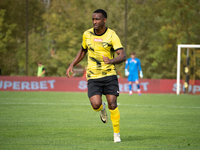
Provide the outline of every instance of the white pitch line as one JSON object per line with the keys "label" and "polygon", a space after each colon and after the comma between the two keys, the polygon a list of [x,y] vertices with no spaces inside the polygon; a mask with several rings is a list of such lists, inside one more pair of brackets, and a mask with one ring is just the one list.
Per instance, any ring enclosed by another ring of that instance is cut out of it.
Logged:
{"label": "white pitch line", "polygon": [[[27,99],[21,98],[0,98],[0,99],[5,100],[25,100]],[[44,99],[28,99],[31,100],[46,100]]]}
{"label": "white pitch line", "polygon": [[183,106],[172,106],[158,105],[139,105],[135,104],[137,105],[123,104],[123,106],[129,106],[142,107],[160,107],[173,108],[195,108],[200,109],[200,107],[188,106],[189,107]]}
{"label": "white pitch line", "polygon": [[84,103],[0,103],[0,104],[7,105],[91,105],[88,103],[89,104]]}
{"label": "white pitch line", "polygon": [[[90,103],[0,103],[0,105],[78,105],[76,106],[90,105]],[[185,107],[187,106],[172,106],[156,105],[139,105],[135,104],[137,105],[127,104],[122,104],[118,103],[118,105],[123,106],[139,107],[158,107],[173,108],[180,108],[195,109],[200,109],[200,107],[195,107],[191,106]]]}

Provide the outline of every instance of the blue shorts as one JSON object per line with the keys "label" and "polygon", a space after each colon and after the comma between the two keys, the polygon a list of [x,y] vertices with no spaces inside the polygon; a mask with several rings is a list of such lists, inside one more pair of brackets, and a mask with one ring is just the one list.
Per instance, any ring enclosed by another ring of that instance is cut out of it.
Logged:
{"label": "blue shorts", "polygon": [[134,82],[139,81],[139,77],[137,73],[135,74],[129,74],[128,79],[129,82]]}

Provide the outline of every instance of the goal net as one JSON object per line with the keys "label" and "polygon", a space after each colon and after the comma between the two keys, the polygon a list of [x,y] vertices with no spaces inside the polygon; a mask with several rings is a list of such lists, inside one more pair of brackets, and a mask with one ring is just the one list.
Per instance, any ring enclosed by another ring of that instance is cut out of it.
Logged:
{"label": "goal net", "polygon": [[[179,92],[187,93],[191,93],[193,88],[192,85],[194,86],[195,85],[195,81],[196,79],[200,79],[200,45],[191,45],[185,44],[187,45],[180,44],[178,45],[177,54],[177,86],[176,90],[177,95],[181,93]],[[195,90],[194,88],[193,90]]]}

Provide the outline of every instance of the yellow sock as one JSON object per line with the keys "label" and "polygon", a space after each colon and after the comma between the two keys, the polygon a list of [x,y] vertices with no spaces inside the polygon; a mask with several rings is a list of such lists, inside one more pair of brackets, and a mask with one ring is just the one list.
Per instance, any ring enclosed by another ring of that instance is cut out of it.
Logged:
{"label": "yellow sock", "polygon": [[91,106],[93,110],[98,111],[104,110],[103,109],[103,104],[101,104],[101,106],[97,109],[95,109]]}
{"label": "yellow sock", "polygon": [[120,114],[118,108],[118,107],[113,110],[110,110],[109,108],[110,114],[110,115],[113,127],[114,133],[119,133],[120,131],[119,127],[120,119]]}

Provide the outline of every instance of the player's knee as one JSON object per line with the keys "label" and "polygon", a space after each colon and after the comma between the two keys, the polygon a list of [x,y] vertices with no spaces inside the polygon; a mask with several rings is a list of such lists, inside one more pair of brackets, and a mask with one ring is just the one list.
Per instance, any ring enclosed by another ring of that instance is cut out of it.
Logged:
{"label": "player's knee", "polygon": [[108,106],[110,110],[114,110],[117,106],[117,105],[116,101],[112,101],[112,102],[108,104]]}
{"label": "player's knee", "polygon": [[92,108],[95,110],[97,110],[101,107],[102,103],[91,103]]}

